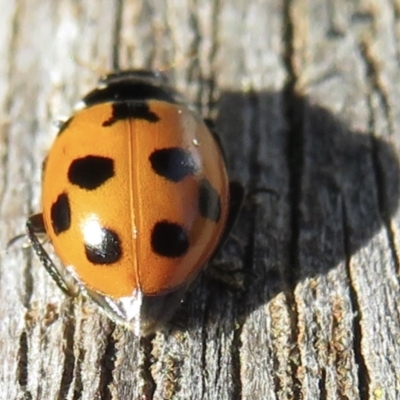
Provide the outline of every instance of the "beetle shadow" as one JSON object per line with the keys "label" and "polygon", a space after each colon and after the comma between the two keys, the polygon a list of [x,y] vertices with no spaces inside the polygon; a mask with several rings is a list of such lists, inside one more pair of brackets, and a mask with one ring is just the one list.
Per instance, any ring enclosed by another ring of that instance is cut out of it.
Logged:
{"label": "beetle shadow", "polygon": [[242,265],[243,279],[243,290],[236,290],[202,275],[188,293],[184,303],[169,325],[169,330],[194,330],[212,325],[217,329],[234,329],[238,322],[242,324],[250,313],[282,292],[292,297],[295,286],[306,279],[325,275],[345,262],[372,239],[388,222],[398,208],[400,171],[398,156],[388,142],[374,137],[370,132],[352,131],[344,122],[324,108],[310,103],[307,98],[291,94],[289,105],[283,93],[262,92],[254,93],[224,92],[218,104],[219,114],[216,125],[226,152],[230,176],[243,183],[247,191],[247,197],[231,236],[215,261]]}

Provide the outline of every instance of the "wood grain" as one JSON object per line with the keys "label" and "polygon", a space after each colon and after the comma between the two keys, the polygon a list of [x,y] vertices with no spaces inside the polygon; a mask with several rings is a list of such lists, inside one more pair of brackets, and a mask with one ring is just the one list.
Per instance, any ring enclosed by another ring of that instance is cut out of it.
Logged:
{"label": "wood grain", "polygon": [[[399,194],[400,94],[400,3],[395,0],[302,0],[256,1],[194,0],[178,1],[13,0],[0,2],[0,216],[1,220],[0,291],[0,399],[106,399],[400,399],[400,353],[399,264],[400,234]],[[22,231],[28,214],[40,211],[40,165],[56,133],[51,124],[71,112],[74,103],[94,85],[100,74],[115,68],[165,68],[174,84],[198,107],[203,115],[214,117],[227,153],[231,177],[244,183],[248,195],[234,233],[215,262],[241,267],[244,288],[236,291],[204,274],[194,286],[172,322],[162,332],[139,340],[131,332],[108,321],[88,301],[68,299],[60,292],[30,250],[23,250],[19,244],[5,252],[7,240]]]}

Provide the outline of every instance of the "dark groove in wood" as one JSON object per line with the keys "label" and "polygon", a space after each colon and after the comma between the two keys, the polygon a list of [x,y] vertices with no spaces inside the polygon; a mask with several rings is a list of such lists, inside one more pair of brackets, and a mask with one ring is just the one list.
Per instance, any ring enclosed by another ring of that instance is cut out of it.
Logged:
{"label": "dark groove in wood", "polygon": [[321,370],[321,377],[319,380],[318,385],[320,392],[319,396],[319,400],[326,400],[329,398],[326,386],[326,370],[327,369],[323,368]]}
{"label": "dark groove in wood", "polygon": [[400,260],[399,255],[397,250],[395,238],[396,234],[393,229],[391,224],[389,220],[388,222],[388,237],[391,254],[393,258],[395,265],[397,275],[399,282],[400,280]]}
{"label": "dark groove in wood", "polygon": [[114,337],[115,325],[114,323],[110,322],[110,331],[107,336],[106,343],[106,347],[103,356],[101,360],[101,370],[100,375],[99,388],[100,398],[103,400],[112,400],[112,395],[109,387],[113,380],[113,372],[115,367],[115,363],[117,350],[116,345],[117,341]]}
{"label": "dark groove in wood", "polygon": [[[24,270],[23,271],[24,287],[24,291],[21,296],[22,302],[25,308],[30,309],[30,303],[33,292],[34,285],[32,272],[33,264],[33,251],[24,252],[26,261]],[[40,264],[39,268],[42,266]]]}
{"label": "dark groove in wood", "polygon": [[386,233],[389,244],[389,249],[398,274],[400,271],[400,261],[399,256],[396,250],[395,232],[393,231],[391,221],[391,213],[394,212],[390,208],[391,199],[387,198],[388,194],[385,176],[384,169],[380,160],[379,151],[380,141],[376,137],[372,136],[373,132],[371,132],[371,141],[373,168],[375,176],[375,183],[377,188],[377,192],[380,215],[384,223]]}
{"label": "dark groove in wood", "polygon": [[[233,335],[231,352],[232,362],[232,382],[233,386],[232,395],[232,399],[241,399],[243,392],[242,371],[241,352],[243,345],[242,337],[243,329],[248,313],[247,299],[249,298],[248,291],[253,283],[253,278],[252,274],[254,267],[255,241],[255,235],[257,220],[257,202],[252,202],[250,210],[248,214],[250,220],[249,229],[250,235],[244,249],[243,260],[243,290],[237,293],[234,306],[235,314],[234,330]],[[252,146],[250,159],[256,160],[258,155],[258,148],[254,145]],[[249,168],[255,172],[260,171],[258,162],[254,162]],[[249,183],[257,188],[258,179]],[[253,108],[257,101],[253,99]],[[252,122],[256,120],[254,118]]]}
{"label": "dark groove in wood", "polygon": [[[216,368],[217,374],[215,374],[215,377],[212,384],[214,388],[215,387],[219,387],[218,386],[219,377],[220,377],[223,366],[222,364],[221,343],[218,343],[217,352]],[[220,328],[217,328],[217,337],[219,337],[222,335],[218,332],[220,332]]]}
{"label": "dark groove in wood", "polygon": [[[195,54],[196,56],[190,58],[190,62],[188,66],[187,73],[187,83],[196,82],[202,82],[203,78],[198,56],[201,42],[202,38],[199,26],[198,17],[194,11],[196,7],[197,0],[193,0],[193,5],[190,9],[189,22],[193,35],[190,46],[189,54]],[[196,93],[196,99],[189,99],[195,103],[197,109],[202,111],[203,101],[202,102],[204,89],[202,84],[200,84]]]}
{"label": "dark groove in wood", "polygon": [[147,337],[140,337],[140,348],[143,355],[144,356],[142,365],[141,366],[141,375],[146,384],[142,388],[141,398],[148,400],[153,399],[156,388],[156,384],[152,375],[151,371],[151,367],[153,363],[152,358],[153,358],[152,354],[153,348],[153,341],[155,336],[154,334]]}
{"label": "dark groove in wood", "polygon": [[[205,304],[204,313],[204,317],[202,322],[202,326],[200,327],[201,331],[201,365],[204,371],[205,369],[206,371],[206,355],[208,338],[207,331],[207,323],[208,319],[207,317],[209,314],[210,302],[210,298],[208,295]],[[204,398],[205,396],[206,378],[205,374],[202,374],[201,379],[202,383],[201,388],[201,398]]]}
{"label": "dark groove in wood", "polygon": [[70,387],[73,380],[74,375],[75,363],[74,346],[75,324],[73,309],[74,308],[73,301],[71,301],[67,311],[65,326],[63,336],[63,341],[64,345],[63,347],[65,356],[64,361],[63,371],[58,398],[58,400],[63,400],[67,398]]}
{"label": "dark groove in wood", "polygon": [[362,318],[361,313],[361,309],[359,305],[358,296],[356,291],[352,284],[350,265],[351,257],[351,247],[349,233],[348,221],[346,207],[342,199],[342,215],[343,219],[342,223],[344,240],[345,261],[347,276],[348,276],[350,301],[352,310],[354,316],[353,327],[353,346],[356,363],[358,367],[358,388],[361,399],[370,399],[369,376],[366,361],[362,353],[362,346],[361,348],[362,339],[361,320]]}
{"label": "dark groove in wood", "polygon": [[[274,389],[274,393],[281,393],[281,392],[284,387],[284,385],[283,385],[279,375],[277,374],[276,373],[273,377]],[[279,367],[280,365],[278,357],[275,352],[272,353],[273,367],[275,371],[279,370]]]}
{"label": "dark groove in wood", "polygon": [[[368,96],[369,120],[369,136],[371,143],[371,148],[373,168],[376,189],[378,201],[379,213],[383,222],[386,234],[389,244],[389,250],[395,266],[395,271],[399,271],[400,265],[399,257],[396,250],[395,235],[392,229],[390,218],[393,211],[390,206],[391,200],[387,188],[384,169],[379,156],[379,148],[381,141],[374,135],[377,128],[372,103],[371,95]],[[368,75],[371,92],[377,93],[383,105],[385,117],[389,126],[390,135],[392,133],[392,126],[390,122],[390,118],[389,105],[386,97],[379,86],[378,72],[375,65],[365,57],[363,60],[368,66]],[[393,375],[396,375],[396,369],[391,362],[390,365]],[[400,278],[397,277],[398,282],[400,282]]]}
{"label": "dark groove in wood", "polygon": [[120,52],[121,38],[122,20],[124,0],[115,0],[115,20],[113,36],[112,47],[112,61],[111,59],[112,65],[112,71],[116,71],[120,70]]}
{"label": "dark groove in wood", "polygon": [[[391,254],[395,264],[396,271],[400,272],[400,263],[399,256],[396,250],[395,235],[392,228],[390,219],[393,212],[391,205],[394,199],[390,199],[390,194],[387,189],[385,174],[385,170],[380,159],[379,150],[381,140],[374,136],[376,127],[376,123],[374,115],[370,94],[367,98],[369,111],[369,124],[370,130],[369,134],[371,142],[373,169],[375,177],[375,182],[377,189],[378,202],[380,215],[384,223],[387,236],[389,243]],[[391,121],[389,105],[387,97],[381,88],[377,77],[378,71],[377,67],[369,55],[366,43],[361,48],[362,59],[364,62],[367,72],[367,78],[369,78],[370,88],[371,91],[377,93],[383,105],[385,117],[389,127],[389,133],[393,134],[393,129]]]}
{"label": "dark groove in wood", "polygon": [[[295,300],[294,290],[298,281],[299,261],[299,248],[300,222],[301,214],[299,209],[302,196],[301,189],[303,170],[303,133],[302,102],[298,100],[295,92],[297,79],[294,62],[295,51],[294,44],[294,26],[295,22],[292,17],[291,12],[293,0],[284,0],[283,7],[283,35],[285,47],[283,59],[287,75],[287,79],[283,91],[283,98],[288,129],[287,160],[289,168],[289,200],[291,207],[290,223],[291,223],[290,253],[289,262],[284,271],[284,276],[289,287],[286,294],[288,301],[288,309],[291,315],[291,335],[293,343],[298,343],[299,332],[298,331],[298,315],[297,306]],[[290,366],[293,382],[293,394],[294,398],[301,398],[301,382],[297,377],[297,372],[298,366],[295,361],[290,361]],[[293,355],[290,359],[295,360],[297,357],[298,348],[293,348]]]}
{"label": "dark groove in wood", "polygon": [[231,349],[232,367],[232,381],[233,385],[232,392],[232,399],[238,399],[242,398],[242,392],[243,390],[241,376],[241,370],[242,368],[240,356],[240,350],[242,347],[242,342],[241,337],[243,329],[243,325],[244,321],[240,320],[236,320],[235,327],[233,334],[232,345]]}
{"label": "dark groove in wood", "polygon": [[29,350],[26,331],[22,331],[19,341],[18,357],[17,374],[17,378],[18,382],[22,388],[25,388],[28,382],[28,354]]}
{"label": "dark groove in wood", "polygon": [[[238,399],[242,397],[243,388],[241,377],[242,370],[241,357],[242,339],[241,337],[247,313],[246,300],[248,297],[247,291],[250,287],[252,283],[252,272],[254,268],[255,242],[255,235],[257,220],[257,202],[253,203],[249,211],[250,226],[249,230],[250,234],[244,250],[243,265],[244,280],[243,282],[244,290],[237,295],[236,300],[236,314],[235,327],[232,344],[232,379],[233,385],[232,398]],[[248,184],[248,189],[252,194],[259,185],[261,172],[261,166],[259,160],[260,156],[259,152],[260,148],[261,133],[258,126],[260,111],[260,99],[258,94],[251,90],[246,96],[244,112],[249,123],[246,131],[253,136],[249,153],[249,170],[250,180]]]}
{"label": "dark groove in wood", "polygon": [[[250,114],[248,118],[250,122],[248,129],[249,135],[252,135],[253,140],[251,141],[251,145],[249,157],[249,176],[250,174],[249,191],[252,193],[259,186],[261,171],[261,167],[259,159],[261,155],[259,153],[260,147],[261,133],[258,126],[258,121],[260,110],[260,99],[258,94],[254,91],[250,91],[247,95],[247,99],[248,107],[246,107],[246,114]],[[254,216],[256,213],[256,207],[251,211],[254,211]],[[251,231],[254,232],[254,229]]]}
{"label": "dark groove in wood", "polygon": [[290,15],[290,9],[292,0],[286,0],[284,13],[285,19],[285,43],[287,47],[284,56],[284,62],[288,76],[283,93],[286,120],[288,125],[287,161],[289,166],[289,185],[291,209],[291,225],[292,231],[291,250],[291,260],[289,268],[286,272],[285,276],[289,284],[290,288],[294,289],[294,287],[298,281],[297,270],[298,272],[298,252],[299,254],[298,242],[300,229],[299,225],[301,216],[300,210],[300,206],[302,195],[301,189],[303,170],[303,158],[304,154],[303,143],[304,139],[302,111],[303,105],[296,95],[295,88],[297,79],[293,63],[294,50],[293,46],[294,36],[294,31],[293,22]]}
{"label": "dark groove in wood", "polygon": [[73,400],[80,400],[83,391],[82,372],[82,364],[85,357],[85,351],[84,349],[80,347],[78,357],[76,362],[75,369],[74,393]]}
{"label": "dark groove in wood", "polygon": [[216,58],[218,53],[219,47],[218,32],[219,34],[219,18],[221,11],[221,5],[220,0],[214,0],[213,3],[212,19],[211,46],[209,60],[211,67],[211,76],[207,79],[209,92],[207,102],[207,110],[205,114],[210,118],[215,119],[216,115],[216,108],[218,101],[218,88],[216,84],[216,73],[215,68]]}

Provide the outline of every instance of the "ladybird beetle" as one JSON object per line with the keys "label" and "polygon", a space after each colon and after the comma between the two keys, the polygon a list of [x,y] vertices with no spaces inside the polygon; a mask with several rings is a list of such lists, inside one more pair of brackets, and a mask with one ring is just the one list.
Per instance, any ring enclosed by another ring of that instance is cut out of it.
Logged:
{"label": "ladybird beetle", "polygon": [[[189,285],[207,263],[231,228],[243,196],[243,189],[239,184],[228,181],[223,152],[218,138],[207,123],[201,119],[169,85],[164,75],[154,71],[132,70],[109,74],[100,80],[98,86],[83,98],[72,117],[62,124],[43,166],[42,199],[42,212],[31,216],[27,222],[27,233],[36,254],[61,289],[72,296],[82,293],[96,302],[112,320],[129,326],[138,335],[146,335],[163,325],[174,313]],[[42,237],[46,237],[51,243],[61,263],[56,265],[42,246]]]}

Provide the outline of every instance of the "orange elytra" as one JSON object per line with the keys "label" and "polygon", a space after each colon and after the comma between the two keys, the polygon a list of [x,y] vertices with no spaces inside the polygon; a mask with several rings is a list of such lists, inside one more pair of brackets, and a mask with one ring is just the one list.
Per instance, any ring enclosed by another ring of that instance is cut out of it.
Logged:
{"label": "orange elytra", "polygon": [[[27,223],[28,235],[35,251],[58,285],[68,293],[74,295],[80,292],[94,300],[114,320],[130,327],[139,335],[152,332],[166,322],[173,314],[189,285],[212,256],[227,233],[237,212],[243,191],[238,184],[229,183],[223,154],[218,138],[196,112],[184,102],[180,95],[169,87],[164,76],[157,72],[134,70],[109,74],[100,81],[98,87],[85,96],[73,116],[62,125],[44,164],[42,194],[42,213],[31,216]],[[39,235],[47,235],[62,264],[52,262],[42,245]]]}

